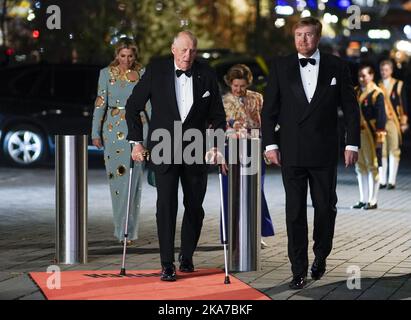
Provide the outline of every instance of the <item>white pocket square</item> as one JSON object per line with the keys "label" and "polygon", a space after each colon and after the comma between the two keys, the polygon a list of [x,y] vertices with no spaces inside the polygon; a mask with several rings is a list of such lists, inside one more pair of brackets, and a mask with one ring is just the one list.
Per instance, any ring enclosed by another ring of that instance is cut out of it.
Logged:
{"label": "white pocket square", "polygon": [[333,77],[330,84],[332,86],[337,84],[336,78],[334,77]]}
{"label": "white pocket square", "polygon": [[202,96],[202,98],[206,98],[206,97],[210,96],[210,92],[208,91],[206,91]]}

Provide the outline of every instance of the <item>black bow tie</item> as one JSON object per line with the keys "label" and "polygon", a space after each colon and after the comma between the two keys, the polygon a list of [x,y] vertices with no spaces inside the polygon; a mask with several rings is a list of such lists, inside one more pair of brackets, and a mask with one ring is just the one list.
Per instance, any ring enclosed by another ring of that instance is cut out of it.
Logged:
{"label": "black bow tie", "polygon": [[185,71],[178,69],[176,69],[176,73],[177,77],[179,77],[183,74],[184,74],[188,77],[191,77],[192,75],[192,71],[193,70],[189,69]]}
{"label": "black bow tie", "polygon": [[316,63],[316,60],[312,58],[300,58],[299,60],[302,67],[304,67],[308,64],[306,63],[309,63],[313,65],[317,64]]}

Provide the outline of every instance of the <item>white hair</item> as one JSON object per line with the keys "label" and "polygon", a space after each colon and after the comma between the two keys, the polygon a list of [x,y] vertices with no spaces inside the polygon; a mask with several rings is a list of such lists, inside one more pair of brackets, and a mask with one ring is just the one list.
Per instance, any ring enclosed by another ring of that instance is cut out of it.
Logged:
{"label": "white hair", "polygon": [[176,43],[180,37],[184,35],[189,37],[192,41],[195,47],[197,47],[197,39],[191,31],[185,30],[180,32],[174,37],[173,41],[173,45],[176,45]]}

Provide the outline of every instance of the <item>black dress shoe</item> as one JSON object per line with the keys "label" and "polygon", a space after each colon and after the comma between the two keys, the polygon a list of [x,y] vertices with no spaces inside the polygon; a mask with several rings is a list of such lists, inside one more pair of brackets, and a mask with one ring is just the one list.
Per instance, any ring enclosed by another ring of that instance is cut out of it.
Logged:
{"label": "black dress shoe", "polygon": [[366,207],[366,203],[362,202],[358,202],[358,203],[352,206],[351,208],[354,209],[360,209],[364,207],[365,205]]}
{"label": "black dress shoe", "polygon": [[303,288],[306,284],[306,276],[293,276],[293,278],[291,282],[289,284],[289,288],[294,290],[298,290]]}
{"label": "black dress shoe", "polygon": [[388,184],[387,189],[388,190],[390,190],[395,189],[395,185],[392,184]]}
{"label": "black dress shoe", "polygon": [[174,265],[170,265],[172,266],[164,266],[162,267],[161,276],[161,280],[164,281],[176,281],[176,269]]}
{"label": "black dress shoe", "polygon": [[321,259],[315,258],[311,267],[311,276],[313,280],[320,280],[324,274],[326,270],[326,261]]}
{"label": "black dress shoe", "polygon": [[381,189],[383,189],[387,187],[387,185],[385,184],[380,184],[379,187]]}
{"label": "black dress shoe", "polygon": [[367,203],[363,208],[363,210],[368,210],[377,209],[377,204],[372,205],[369,203]]}
{"label": "black dress shoe", "polygon": [[187,273],[194,272],[194,266],[192,260],[192,259],[187,258],[180,254],[179,259],[180,264],[179,269],[180,272],[185,272]]}

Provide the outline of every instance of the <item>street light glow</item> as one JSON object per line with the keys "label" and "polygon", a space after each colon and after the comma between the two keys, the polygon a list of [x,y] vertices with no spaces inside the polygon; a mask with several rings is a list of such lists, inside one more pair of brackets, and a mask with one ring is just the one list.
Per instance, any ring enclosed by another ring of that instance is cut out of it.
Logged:
{"label": "street light glow", "polygon": [[361,21],[365,22],[369,22],[371,19],[370,15],[366,14],[362,14],[364,15],[360,15],[362,16],[360,17]]}
{"label": "street light glow", "polygon": [[294,13],[294,9],[290,6],[277,6],[276,5],[275,10],[278,15],[292,15]]}
{"label": "street light glow", "polygon": [[411,55],[411,43],[410,41],[402,40],[400,41],[398,41],[396,45],[397,50],[402,51],[404,51],[408,54],[406,55]]}
{"label": "street light glow", "polygon": [[28,17],[27,15],[27,20],[30,21],[34,20],[36,16],[35,15],[34,13],[29,13]]}
{"label": "street light glow", "polygon": [[405,35],[406,35],[408,39],[411,39],[411,27],[410,25],[406,25],[405,27],[404,25],[403,31]]}
{"label": "street light glow", "polygon": [[249,7],[248,3],[244,0],[233,0],[233,6],[239,14],[245,14],[249,11]]}
{"label": "street light glow", "polygon": [[346,8],[350,6],[350,1],[346,0],[340,0],[337,2],[337,6],[341,8]]}
{"label": "street light glow", "polygon": [[285,19],[283,18],[277,18],[275,22],[275,27],[280,28],[284,26],[285,24]]}
{"label": "street light glow", "polygon": [[335,15],[331,15],[331,14],[327,12],[328,13],[325,13],[323,18],[325,23],[337,23],[338,21],[338,17]]}
{"label": "street light glow", "polygon": [[303,18],[312,16],[311,15],[311,12],[308,10],[304,10],[301,14],[302,19]]}
{"label": "street light glow", "polygon": [[303,11],[304,9],[307,5],[306,1],[302,0],[297,0],[297,10],[299,11]]}
{"label": "street light glow", "polygon": [[391,35],[390,31],[386,29],[381,29],[383,30],[377,29],[370,29],[368,32],[368,37],[372,39],[390,39]]}

